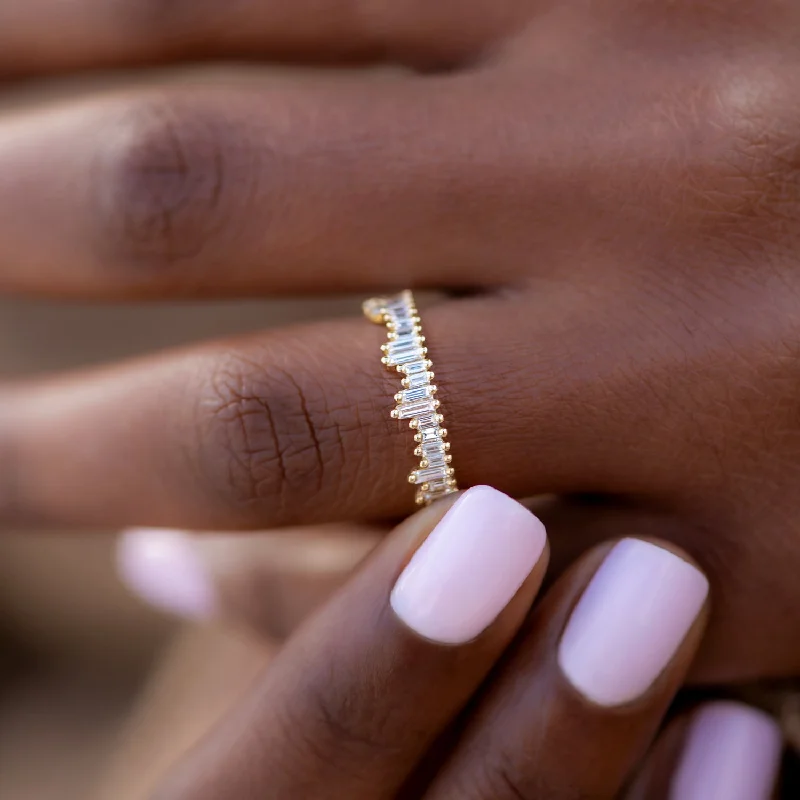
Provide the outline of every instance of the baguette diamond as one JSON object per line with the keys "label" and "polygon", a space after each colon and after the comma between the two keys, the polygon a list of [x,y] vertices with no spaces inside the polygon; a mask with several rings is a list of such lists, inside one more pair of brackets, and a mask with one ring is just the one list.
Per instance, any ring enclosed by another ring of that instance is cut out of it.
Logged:
{"label": "baguette diamond", "polygon": [[406,420],[415,432],[414,439],[417,444],[414,454],[420,459],[418,468],[409,473],[409,482],[417,486],[416,498],[417,504],[426,505],[458,489],[454,471],[450,465],[449,444],[444,441],[448,433],[443,426],[443,416],[439,411],[439,402],[434,397],[436,390],[427,349],[413,295],[409,290],[396,296],[371,298],[364,303],[363,310],[369,320],[387,327],[387,341],[381,348],[383,354],[382,363],[389,369],[402,375],[401,389],[395,396],[396,407],[390,412],[393,419]]}

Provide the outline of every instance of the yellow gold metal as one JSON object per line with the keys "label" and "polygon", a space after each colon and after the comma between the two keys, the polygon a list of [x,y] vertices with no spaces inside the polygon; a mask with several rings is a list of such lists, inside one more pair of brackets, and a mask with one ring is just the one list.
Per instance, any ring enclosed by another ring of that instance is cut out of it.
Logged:
{"label": "yellow gold metal", "polygon": [[426,339],[412,293],[404,290],[400,295],[367,299],[363,305],[364,314],[371,322],[386,326],[386,340],[381,346],[381,364],[401,375],[400,384],[403,390],[393,395],[396,406],[390,413],[391,418],[409,420],[409,426],[414,432],[414,456],[419,459],[417,468],[409,474],[408,481],[416,486],[416,503],[424,505],[458,490],[448,442],[444,441],[448,432],[442,425],[445,416],[440,412],[442,402],[435,396],[439,388],[432,383],[434,377]]}

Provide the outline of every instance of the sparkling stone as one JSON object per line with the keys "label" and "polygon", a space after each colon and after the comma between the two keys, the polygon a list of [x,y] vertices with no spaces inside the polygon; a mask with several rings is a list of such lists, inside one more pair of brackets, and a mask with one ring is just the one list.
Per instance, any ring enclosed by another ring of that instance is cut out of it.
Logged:
{"label": "sparkling stone", "polygon": [[419,417],[419,429],[422,431],[430,429],[433,429],[438,432],[439,427],[438,418],[438,414],[434,413],[430,413]]}
{"label": "sparkling stone", "polygon": [[430,373],[424,360],[412,362],[404,366],[404,373],[408,380],[409,389],[418,388],[429,384],[430,379],[429,377]]}
{"label": "sparkling stone", "polygon": [[395,331],[398,335],[415,334],[415,325],[413,321],[410,317],[399,317],[394,321],[395,327]]}
{"label": "sparkling stone", "polygon": [[416,334],[413,333],[407,334],[398,335],[398,338],[389,342],[389,350],[390,354],[397,350],[401,350],[412,347],[421,347]]}
{"label": "sparkling stone", "polygon": [[421,449],[422,457],[429,460],[433,457],[446,455],[446,450],[444,442],[438,438],[433,441],[425,442],[421,445]]}
{"label": "sparkling stone", "polygon": [[421,439],[421,443],[423,444],[434,442],[442,442],[438,435],[439,431],[438,425],[431,427],[425,426],[424,428],[421,421],[420,422],[419,432]]}
{"label": "sparkling stone", "polygon": [[428,468],[416,470],[413,474],[417,485],[428,483],[433,490],[433,484],[438,482],[445,486],[447,477],[445,471],[442,467],[430,467]]}
{"label": "sparkling stone", "polygon": [[402,419],[407,419],[418,418],[429,415],[434,409],[432,399],[427,399],[411,403],[402,403],[397,406],[398,415],[397,418]]}
{"label": "sparkling stone", "polygon": [[405,403],[414,402],[432,397],[432,386],[428,384],[425,384],[419,387],[411,388],[404,390],[400,393],[402,396],[400,402]]}
{"label": "sparkling stone", "polygon": [[446,459],[446,454],[443,452],[423,456],[427,462],[428,467],[435,468],[446,468],[448,465]]}
{"label": "sparkling stone", "polygon": [[390,350],[388,357],[389,361],[392,366],[400,366],[423,359],[423,354],[420,346],[410,346],[412,347],[401,348],[394,350]]}

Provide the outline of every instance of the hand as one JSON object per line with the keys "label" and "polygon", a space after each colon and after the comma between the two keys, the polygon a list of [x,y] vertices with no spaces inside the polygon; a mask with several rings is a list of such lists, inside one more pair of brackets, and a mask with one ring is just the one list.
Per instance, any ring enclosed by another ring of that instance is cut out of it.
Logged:
{"label": "hand", "polygon": [[[547,555],[544,528],[526,509],[494,490],[482,486],[465,493],[454,506],[447,500],[411,518],[390,535],[362,568],[313,619],[298,632],[247,693],[186,760],[176,766],[152,796],[164,800],[275,798],[374,800],[378,798],[508,798],[617,797],[647,749],[697,647],[704,623],[707,580],[684,556],[656,543],[630,539],[592,549],[527,613],[545,574]],[[781,752],[777,726],[764,715],[735,704],[721,704],[699,713],[687,735],[686,718],[674,722],[627,797],[667,796],[672,771],[673,798],[711,797],[756,800],[770,796]],[[128,558],[137,559],[136,533],[129,539]]]}
{"label": "hand", "polygon": [[[3,63],[25,71],[256,53],[289,60],[395,59],[433,69],[435,74],[276,76],[245,68],[211,76],[133,78],[130,89],[19,110],[0,123],[0,284],[9,291],[119,299],[338,291],[407,285],[476,291],[424,313],[461,481],[491,483],[515,495],[594,493],[609,505],[559,507],[574,541],[598,541],[608,532],[648,532],[684,546],[710,573],[716,600],[707,639],[691,676],[700,681],[795,673],[799,670],[800,436],[797,408],[800,291],[797,169],[800,8],[776,0],[729,3],[522,3],[332,5],[324,15],[315,4],[136,4],[58,3],[3,4]],[[386,418],[391,389],[375,362],[380,333],[353,319],[221,342],[11,390],[2,399],[0,513],[6,523],[252,528],[405,514],[408,442]]]}

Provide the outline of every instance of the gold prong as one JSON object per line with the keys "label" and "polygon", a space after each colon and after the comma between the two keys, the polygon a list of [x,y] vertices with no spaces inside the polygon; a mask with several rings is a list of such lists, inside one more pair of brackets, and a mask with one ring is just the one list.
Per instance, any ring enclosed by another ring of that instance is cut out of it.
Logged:
{"label": "gold prong", "polygon": [[394,400],[398,403],[402,401],[403,397],[403,392],[399,392],[394,395]]}
{"label": "gold prong", "polygon": [[381,364],[388,367],[389,366],[390,366],[388,358],[384,356],[384,357],[381,358]]}
{"label": "gold prong", "polygon": [[429,390],[429,391],[431,395],[435,395],[438,391],[438,387],[435,385],[430,385]]}
{"label": "gold prong", "polygon": [[438,400],[434,400],[433,403],[433,407],[434,409],[438,409],[441,405],[441,402]]}
{"label": "gold prong", "polygon": [[450,454],[446,455],[445,456],[445,463],[450,464],[452,461],[452,455],[448,455]]}
{"label": "gold prong", "polygon": [[416,419],[412,419],[409,423],[409,427],[414,430],[416,430],[419,426],[419,421]]}
{"label": "gold prong", "polygon": [[434,379],[435,375],[433,372],[429,371],[428,370],[427,376],[429,381],[431,381]]}
{"label": "gold prong", "polygon": [[421,506],[425,504],[425,498],[423,493],[422,492],[418,492],[415,497],[415,502],[416,504]]}
{"label": "gold prong", "polygon": [[450,467],[451,468],[448,468],[446,473],[449,477],[453,477],[455,475],[455,471],[454,468]]}
{"label": "gold prong", "polygon": [[424,469],[428,467],[429,463],[427,459],[422,459],[420,462],[420,468]]}
{"label": "gold prong", "polygon": [[451,446],[450,442],[445,442],[444,445],[445,451],[449,451],[451,447]]}
{"label": "gold prong", "polygon": [[428,348],[426,347],[422,347],[421,350],[423,356],[428,354]]}
{"label": "gold prong", "polygon": [[441,414],[436,414],[435,417],[438,423],[440,423],[444,422],[444,416]]}
{"label": "gold prong", "polygon": [[397,409],[393,409],[390,413],[390,417],[393,419],[399,419],[399,410]]}
{"label": "gold prong", "polygon": [[416,477],[414,473],[410,473],[408,477],[408,482],[412,484],[416,484]]}
{"label": "gold prong", "polygon": [[441,428],[438,433],[440,439],[445,439],[447,436],[448,432],[446,428]]}
{"label": "gold prong", "polygon": [[[426,369],[430,370],[430,369],[433,365],[432,361],[428,359],[426,359],[424,363],[425,363]],[[434,373],[430,373],[428,376],[432,378],[433,374]]]}
{"label": "gold prong", "polygon": [[[419,446],[414,449],[414,457],[418,457],[422,456],[422,448]],[[415,439],[416,441],[416,436]]]}
{"label": "gold prong", "polygon": [[380,345],[380,350],[385,354],[387,354],[389,350],[389,346],[385,343]]}
{"label": "gold prong", "polygon": [[406,377],[401,380],[401,386],[406,389],[410,387],[410,382],[409,378]]}

